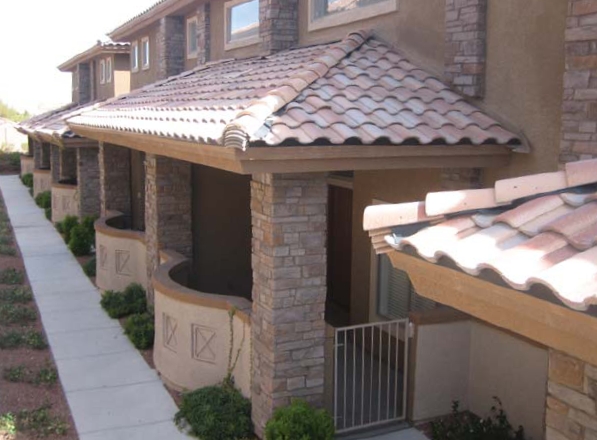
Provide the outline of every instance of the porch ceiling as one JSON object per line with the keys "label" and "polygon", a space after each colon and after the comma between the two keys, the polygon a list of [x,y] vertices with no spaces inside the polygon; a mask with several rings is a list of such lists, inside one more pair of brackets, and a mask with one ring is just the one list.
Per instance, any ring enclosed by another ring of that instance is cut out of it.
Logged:
{"label": "porch ceiling", "polygon": [[[430,157],[428,146],[452,166],[447,158],[453,156],[462,158],[465,150],[472,157],[487,155],[502,156],[513,150],[526,151],[522,138],[507,129],[497,121],[469,103],[436,78],[412,64],[398,52],[363,31],[350,34],[341,42],[289,50],[264,57],[214,62],[132,92],[70,118],[67,123],[75,133],[88,137],[141,149],[133,139],[140,135],[161,141],[163,155],[173,155],[169,150],[175,142],[190,155],[206,146],[230,147],[247,152],[258,149],[264,152],[260,160],[283,155],[312,155],[317,159],[319,154],[332,155],[334,159],[351,159],[355,153],[346,154],[340,147],[349,147],[382,160],[396,156],[391,147],[403,146],[402,157]],[[312,149],[293,153],[281,150],[295,150],[300,147]],[[470,166],[488,166],[487,162]],[[338,169],[352,169],[344,165]]]}

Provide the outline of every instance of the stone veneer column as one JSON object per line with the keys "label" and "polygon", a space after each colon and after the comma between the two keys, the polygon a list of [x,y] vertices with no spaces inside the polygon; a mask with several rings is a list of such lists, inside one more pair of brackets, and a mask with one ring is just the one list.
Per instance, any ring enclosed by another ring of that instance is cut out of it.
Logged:
{"label": "stone veneer column", "polygon": [[130,164],[130,151],[123,147],[105,143],[100,143],[99,158],[100,193],[101,207],[101,215],[105,216],[107,210],[116,210],[127,214],[131,214],[131,187]]}
{"label": "stone veneer column", "polygon": [[548,393],[546,405],[546,440],[597,440],[597,366],[591,365],[568,355],[554,350],[550,350],[549,363],[549,372]]}
{"label": "stone veneer column", "polygon": [[60,160],[61,152],[59,147],[55,145],[50,145],[51,151],[50,165],[51,169],[51,178],[53,184],[59,182],[61,173],[60,166]]}
{"label": "stone veneer column", "polygon": [[99,148],[84,147],[86,148],[76,148],[77,162],[76,160],[77,169],[78,191],[80,214],[81,219],[87,216],[99,217],[101,212],[100,193]]}
{"label": "stone veneer column", "polygon": [[[188,257],[192,257],[192,208],[191,163],[165,157],[147,154],[146,159],[145,231],[147,255],[147,264],[148,280],[151,280],[153,273],[159,264],[159,252],[163,249],[170,249],[178,252]],[[150,281],[148,288],[148,300],[153,304],[153,289]]]}
{"label": "stone veneer column", "polygon": [[326,278],[327,184],[324,174],[299,174],[293,175],[261,174],[254,175],[251,185],[251,201],[253,236],[253,253],[252,257],[253,275],[252,342],[253,375],[252,390],[252,415],[257,434],[262,436],[265,424],[275,408],[289,404],[292,398],[299,397],[319,406],[323,406],[324,386],[324,365]]}
{"label": "stone veneer column", "polygon": [[298,44],[298,0],[260,0],[260,21],[259,32],[261,39],[261,48],[264,53],[271,53],[291,48]]}
{"label": "stone veneer column", "polygon": [[158,79],[163,79],[180,73],[184,70],[186,53],[185,42],[185,22],[184,17],[178,16],[170,16],[160,19],[157,37],[157,53]]}
{"label": "stone veneer column", "polygon": [[30,138],[29,137],[29,142],[32,147],[34,159],[34,169],[40,169],[42,166],[42,156],[43,156],[41,143],[37,141]]}
{"label": "stone veneer column", "polygon": [[43,169],[47,169],[51,167],[51,151],[52,149],[50,144],[46,143],[42,143],[40,149],[40,159],[39,168]]}
{"label": "stone veneer column", "polygon": [[197,64],[200,65],[204,64],[210,60],[211,52],[211,14],[210,3],[204,3],[198,7],[197,12],[198,25],[197,32],[197,46],[198,50],[197,59]]}
{"label": "stone veneer column", "polygon": [[73,179],[77,177],[77,153],[75,149],[69,148],[61,148],[59,161],[60,161],[60,172],[59,174],[60,180],[64,180]]}
{"label": "stone veneer column", "polygon": [[577,0],[568,0],[568,12],[567,27],[565,35],[566,71],[564,77],[564,89],[560,162],[563,163],[597,157],[597,5],[597,1]]}
{"label": "stone veneer column", "polygon": [[445,37],[445,76],[453,85],[457,89],[465,95],[478,98],[484,97],[485,79],[487,24],[487,0],[446,0]]}

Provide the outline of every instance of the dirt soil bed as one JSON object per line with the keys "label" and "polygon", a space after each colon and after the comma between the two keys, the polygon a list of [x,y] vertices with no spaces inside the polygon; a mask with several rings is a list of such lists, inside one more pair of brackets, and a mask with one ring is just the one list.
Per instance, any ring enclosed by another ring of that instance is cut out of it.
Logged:
{"label": "dirt soil bed", "polygon": [[[3,199],[0,199],[0,272],[0,440],[25,440],[43,438],[51,440],[73,440],[78,438],[66,399],[58,378],[55,364],[44,333],[37,307],[32,297],[27,298],[30,288],[24,268],[23,262],[8,219]],[[28,335],[40,333],[34,341],[28,338],[26,343],[39,344],[36,349],[29,346],[17,348],[7,348],[11,344],[6,335],[12,332]],[[17,293],[25,293],[25,298],[10,294],[16,290]],[[16,423],[16,436],[12,433]]]}

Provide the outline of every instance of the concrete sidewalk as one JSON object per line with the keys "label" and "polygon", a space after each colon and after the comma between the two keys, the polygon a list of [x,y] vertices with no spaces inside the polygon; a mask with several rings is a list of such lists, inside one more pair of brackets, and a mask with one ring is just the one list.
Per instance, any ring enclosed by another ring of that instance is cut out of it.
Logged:
{"label": "concrete sidewalk", "polygon": [[177,408],[158,377],[128,340],[117,321],[109,318],[99,305],[100,294],[86,276],[58,233],[36,205],[18,176],[0,176],[0,185],[19,247],[23,256],[28,276],[60,376],[61,381],[81,440],[172,440],[189,438],[177,430],[172,420]]}

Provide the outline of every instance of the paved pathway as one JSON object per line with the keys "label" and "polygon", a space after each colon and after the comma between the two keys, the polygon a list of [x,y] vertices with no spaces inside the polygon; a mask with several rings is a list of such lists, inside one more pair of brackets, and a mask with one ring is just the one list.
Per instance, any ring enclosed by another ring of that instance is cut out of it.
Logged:
{"label": "paved pathway", "polygon": [[364,436],[361,438],[364,440],[428,440],[428,438],[420,431],[414,428],[411,428],[398,431],[370,437]]}
{"label": "paved pathway", "polygon": [[100,294],[84,274],[78,263],[66,247],[61,237],[46,219],[42,210],[38,208],[17,176],[0,176],[0,185],[16,237],[25,262],[26,269],[60,376],[61,381],[81,440],[174,440],[188,438],[177,430],[172,421],[177,408],[155,372],[151,369],[124,335],[118,322],[109,318],[99,306]]}

